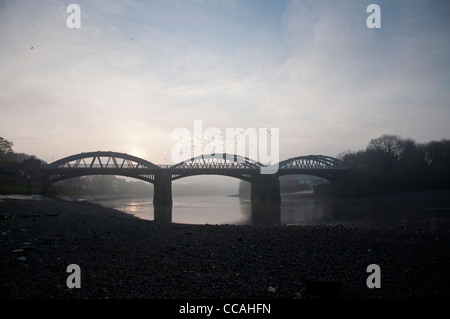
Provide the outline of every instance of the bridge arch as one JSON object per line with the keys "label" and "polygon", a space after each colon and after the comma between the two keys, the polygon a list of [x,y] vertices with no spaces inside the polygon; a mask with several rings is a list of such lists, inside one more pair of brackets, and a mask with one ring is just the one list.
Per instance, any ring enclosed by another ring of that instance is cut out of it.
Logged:
{"label": "bridge arch", "polygon": [[141,158],[124,153],[105,151],[98,151],[94,152],[88,152],[72,155],[58,160],[47,165],[41,169],[46,176],[48,185],[54,183],[71,178],[92,175],[116,175],[134,178],[148,182],[154,183],[155,179],[155,172],[161,168],[161,167]]}
{"label": "bridge arch", "polygon": [[172,174],[171,180],[175,180],[186,177],[197,175],[216,175],[232,177],[247,181],[251,181],[251,173],[255,173],[255,168],[258,172],[263,165],[256,161],[249,158],[233,154],[219,153],[217,154],[203,154],[181,162],[170,167]]}
{"label": "bridge arch", "polygon": [[239,155],[223,153],[218,153],[216,154],[203,154],[192,158],[171,166],[171,169],[188,169],[186,168],[195,169],[216,168],[225,169],[258,169],[263,165],[256,161]]}
{"label": "bridge arch", "polygon": [[[124,153],[105,151],[98,151],[94,152],[86,152],[73,155],[63,158],[47,165],[48,168],[93,168],[97,167],[104,168],[150,168],[148,169],[160,168],[159,166],[141,158]],[[90,163],[86,163],[86,159],[91,159]]]}
{"label": "bridge arch", "polygon": [[319,155],[308,155],[306,156],[300,156],[291,158],[283,161],[279,163],[279,169],[338,169],[342,168],[343,169],[348,167],[340,160],[329,156]]}
{"label": "bridge arch", "polygon": [[308,155],[306,156],[300,156],[291,158],[283,161],[278,164],[279,165],[278,176],[295,175],[308,175],[320,177],[331,181],[339,175],[339,172],[342,172],[348,169],[348,166],[342,161],[333,157],[321,155]]}

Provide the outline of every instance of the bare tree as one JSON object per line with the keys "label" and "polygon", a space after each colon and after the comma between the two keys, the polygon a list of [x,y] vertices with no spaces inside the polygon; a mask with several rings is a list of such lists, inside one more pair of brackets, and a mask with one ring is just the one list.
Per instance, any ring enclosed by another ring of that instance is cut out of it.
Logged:
{"label": "bare tree", "polygon": [[0,154],[6,154],[13,153],[12,146],[13,146],[13,142],[7,140],[1,137],[0,138]]}
{"label": "bare tree", "polygon": [[385,134],[380,137],[375,139],[370,140],[366,150],[369,151],[378,151],[384,153],[389,158],[393,160],[397,160],[401,156],[404,146],[403,140],[399,135],[393,135]]}

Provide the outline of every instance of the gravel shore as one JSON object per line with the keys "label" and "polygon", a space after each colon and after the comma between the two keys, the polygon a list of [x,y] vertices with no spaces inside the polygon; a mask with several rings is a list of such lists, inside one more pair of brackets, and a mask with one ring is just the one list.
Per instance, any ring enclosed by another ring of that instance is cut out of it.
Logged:
{"label": "gravel shore", "polygon": [[[446,228],[437,229],[383,228],[336,226],[254,226],[170,224],[138,219],[130,215],[87,202],[73,202],[47,198],[38,200],[0,199],[0,298],[56,298],[60,299],[81,298],[162,298],[167,299],[242,298],[318,298],[308,287],[308,282],[336,283],[340,285],[338,299],[369,298],[402,299],[409,298],[450,298],[450,230]],[[75,263],[81,267],[81,289],[69,289],[65,283],[69,275],[66,267]],[[366,284],[369,264],[378,264],[381,270],[381,288],[369,289]]]}

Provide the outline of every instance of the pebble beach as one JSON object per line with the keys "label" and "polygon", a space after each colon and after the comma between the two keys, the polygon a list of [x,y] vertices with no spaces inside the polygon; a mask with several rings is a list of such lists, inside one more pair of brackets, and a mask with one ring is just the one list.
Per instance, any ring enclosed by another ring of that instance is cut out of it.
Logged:
{"label": "pebble beach", "polygon": [[[336,299],[445,299],[450,297],[450,230],[447,226],[428,229],[401,227],[394,228],[362,226],[318,226],[189,225],[142,220],[128,214],[87,202],[66,201],[54,198],[0,199],[0,299],[136,299],[313,299],[322,297],[308,288],[308,282],[338,283],[339,289]],[[369,289],[366,282],[369,275],[366,268],[372,264],[379,265],[381,272],[381,287]],[[77,264],[81,270],[81,288],[68,288],[66,282],[69,275],[67,266]]]}

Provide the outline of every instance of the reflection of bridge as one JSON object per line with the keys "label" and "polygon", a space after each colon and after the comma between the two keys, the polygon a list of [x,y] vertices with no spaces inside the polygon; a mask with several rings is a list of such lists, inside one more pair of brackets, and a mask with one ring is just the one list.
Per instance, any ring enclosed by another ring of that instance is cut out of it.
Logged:
{"label": "reflection of bridge", "polygon": [[171,187],[172,181],[185,177],[199,175],[222,175],[237,178],[251,183],[251,200],[280,202],[280,186],[278,177],[293,174],[301,174],[318,176],[331,181],[339,177],[348,167],[340,160],[330,157],[319,155],[300,156],[286,160],[271,166],[279,169],[274,169],[273,174],[262,174],[262,169],[269,168],[256,161],[236,155],[225,154],[201,155],[175,165],[157,165],[143,159],[123,153],[98,151],[98,152],[81,153],[64,158],[47,165],[39,167],[39,175],[44,184],[43,194],[47,193],[51,184],[70,178],[88,175],[118,175],[136,178],[154,184],[154,204],[172,204],[172,192]]}

